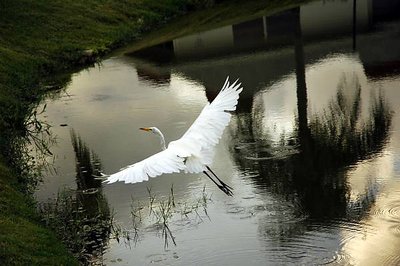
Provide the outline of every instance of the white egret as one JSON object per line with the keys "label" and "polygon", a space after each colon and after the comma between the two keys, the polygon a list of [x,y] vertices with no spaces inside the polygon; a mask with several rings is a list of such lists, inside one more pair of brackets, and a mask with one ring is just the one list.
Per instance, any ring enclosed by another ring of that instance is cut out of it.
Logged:
{"label": "white egret", "polygon": [[229,123],[231,116],[230,112],[236,110],[240,92],[242,91],[241,83],[237,83],[238,79],[232,84],[229,83],[229,77],[228,77],[219,93],[213,101],[205,106],[198,117],[192,125],[180,139],[170,142],[167,148],[165,144],[165,139],[161,131],[155,127],[144,127],[139,129],[156,134],[160,138],[162,151],[151,156],[141,161],[123,168],[118,172],[108,176],[105,182],[112,183],[118,181],[123,181],[126,183],[136,183],[146,181],[151,177],[155,177],[165,173],[174,173],[182,171],[189,173],[198,173],[203,172],[226,194],[232,196],[232,188],[219,179],[209,166],[210,166],[213,160],[215,147],[222,135],[224,129]]}

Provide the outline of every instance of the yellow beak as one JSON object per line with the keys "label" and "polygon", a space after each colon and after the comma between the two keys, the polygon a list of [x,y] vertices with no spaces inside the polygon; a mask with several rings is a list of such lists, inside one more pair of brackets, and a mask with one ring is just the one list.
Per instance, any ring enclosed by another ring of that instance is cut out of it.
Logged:
{"label": "yellow beak", "polygon": [[144,127],[140,128],[140,130],[148,131],[152,131],[151,130],[150,128],[142,128]]}

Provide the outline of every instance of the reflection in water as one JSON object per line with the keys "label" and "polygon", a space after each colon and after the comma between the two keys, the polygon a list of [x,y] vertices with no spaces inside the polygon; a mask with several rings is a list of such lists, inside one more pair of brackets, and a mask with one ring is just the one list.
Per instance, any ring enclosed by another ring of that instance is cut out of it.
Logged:
{"label": "reflection in water", "polygon": [[[280,77],[290,74],[292,70],[296,68],[292,52],[293,38],[296,27],[300,26],[303,43],[309,46],[307,55],[304,60],[309,64],[317,61],[329,54],[355,52],[353,48],[357,39],[357,51],[368,75],[386,75],[390,72],[399,73],[399,49],[392,49],[389,54],[381,47],[400,47],[397,31],[398,23],[382,25],[382,21],[397,19],[400,5],[399,1],[387,0],[382,1],[374,0],[344,1],[313,1],[293,9],[286,10],[246,22],[240,22],[215,29],[178,38],[162,44],[144,49],[135,53],[135,57],[146,59],[146,69],[153,75],[143,75],[142,78],[157,84],[157,77],[153,79],[154,74],[158,76],[171,76],[171,71],[184,74],[187,78],[200,82],[207,88],[219,89],[218,82],[219,78],[228,75],[232,77],[240,77],[242,82],[247,85],[247,91],[256,91],[278,81]],[[386,27],[387,31],[384,35],[378,34],[374,38],[364,33],[373,33],[382,27]],[[143,69],[143,60],[136,60],[135,66]],[[168,57],[160,55],[167,53]]]}
{"label": "reflection in water", "polygon": [[[243,173],[253,173],[253,181],[260,193],[276,195],[283,203],[277,204],[272,208],[267,205],[268,210],[274,210],[274,214],[265,216],[259,223],[259,229],[266,240],[276,244],[283,242],[288,251],[281,250],[286,254],[296,254],[310,259],[314,257],[319,264],[323,256],[319,247],[326,237],[318,229],[309,227],[316,224],[324,230],[331,230],[336,227],[344,227],[348,231],[361,230],[358,223],[371,208],[377,194],[377,189],[372,183],[370,191],[365,192],[365,197],[358,198],[356,202],[350,200],[350,188],[347,183],[349,166],[377,156],[381,153],[388,138],[391,121],[391,112],[382,94],[372,97],[370,114],[363,118],[360,111],[361,101],[360,93],[361,87],[356,78],[349,83],[345,78],[338,85],[337,94],[322,113],[312,115],[305,128],[301,129],[300,119],[297,119],[297,130],[291,136],[283,135],[278,143],[268,140],[268,136],[252,135],[253,129],[263,122],[248,113],[238,114],[237,128],[234,132],[235,146],[233,150],[233,157]],[[304,244],[313,250],[306,251]],[[327,250],[325,257],[332,257]],[[349,95],[344,92],[354,92]]]}
{"label": "reflection in water", "polygon": [[107,201],[102,192],[101,181],[95,178],[100,175],[101,167],[101,163],[97,155],[90,150],[78,135],[72,129],[71,134],[71,138],[76,158],[76,180],[77,184],[76,201],[79,219],[82,221],[79,234],[83,241],[83,252],[86,260],[91,264],[102,261],[102,256],[110,235],[112,218],[110,212]]}
{"label": "reflection in water", "polygon": [[170,190],[170,195],[166,198],[154,193],[151,188],[147,188],[148,194],[148,200],[144,202],[131,198],[130,211],[131,225],[128,230],[115,221],[110,209],[106,198],[102,190],[102,178],[100,174],[102,165],[98,156],[90,150],[81,137],[71,130],[70,134],[76,161],[76,178],[77,190],[63,189],[54,202],[42,204],[41,209],[46,222],[58,232],[71,250],[84,265],[103,265],[103,256],[109,244],[109,240],[112,239],[131,248],[131,243],[137,244],[143,236],[144,232],[153,232],[161,235],[166,250],[171,242],[176,245],[174,233],[170,228],[171,224],[175,226],[176,224],[185,226],[201,224],[208,217],[207,206],[211,200],[204,187],[202,191],[194,201],[176,201],[173,186]]}
{"label": "reflection in water", "polygon": [[102,257],[108,242],[110,236],[112,224],[112,216],[109,209],[107,201],[102,192],[101,181],[97,180],[95,176],[100,174],[101,163],[97,156],[92,152],[75,132],[71,129],[71,138],[76,158],[76,176],[77,190],[73,190],[65,189],[59,192],[56,202],[50,202],[41,205],[41,212],[46,222],[57,231],[73,254],[78,257],[79,261],[85,265],[102,265]]}
{"label": "reflection in water", "polygon": [[[301,117],[307,114],[307,106],[302,98],[306,93],[297,94],[299,111],[295,135],[282,136],[278,146],[272,145],[272,141],[258,133],[256,138],[252,132],[262,125],[261,117],[253,116],[249,113],[240,113],[237,118],[237,128],[233,134],[237,142],[234,151],[234,158],[244,171],[260,173],[256,181],[259,187],[271,189],[276,193],[289,196],[294,194],[299,199],[304,212],[314,219],[339,218],[347,215],[348,195],[349,191],[346,187],[346,167],[376,155],[381,152],[388,137],[391,120],[391,112],[382,94],[372,97],[372,104],[369,116],[364,121],[361,116],[361,86],[356,78],[350,82],[343,78],[338,85],[336,97],[329,103],[328,108],[323,111],[322,115],[314,114],[308,123],[308,117]],[[353,95],[349,95],[349,91],[353,92]]]}
{"label": "reflection in water", "polygon": [[[391,112],[381,92],[376,97],[371,96],[371,109],[369,117],[366,121],[362,121],[361,114],[361,87],[357,79],[349,81],[344,77],[338,85],[338,89],[335,100],[330,103],[328,108],[322,116],[315,116],[310,122],[311,136],[314,146],[318,148],[318,153],[323,154],[320,159],[330,158],[331,164],[340,166],[353,164],[357,162],[378,154],[381,152],[387,139],[391,122]],[[346,94],[354,88],[353,100]]]}
{"label": "reflection in water", "polygon": [[177,246],[173,231],[171,229],[172,226],[183,226],[198,225],[203,222],[204,222],[205,218],[211,219],[207,211],[208,205],[211,201],[211,197],[206,191],[206,187],[204,187],[196,200],[192,202],[186,201],[175,201],[174,188],[172,185],[168,197],[161,197],[158,195],[153,193],[151,188],[147,187],[148,197],[148,202],[143,202],[132,199],[130,212],[133,230],[131,235],[127,230],[126,242],[130,245],[130,239],[134,242],[135,246],[143,235],[143,231],[154,232],[158,233],[164,242],[164,250],[169,247],[170,242]]}
{"label": "reflection in water", "polygon": [[[271,217],[266,217],[265,222],[260,221],[260,230],[264,232],[266,239],[287,242],[286,246],[292,254],[297,253],[290,241],[296,241],[296,236],[306,233],[307,229],[307,219],[314,223],[329,224],[336,220],[360,219],[370,208],[376,196],[376,190],[369,193],[357,204],[349,200],[350,189],[347,184],[347,167],[366,159],[380,154],[388,138],[391,121],[391,112],[382,94],[372,98],[369,114],[364,120],[361,116],[361,86],[356,76],[350,81],[343,77],[339,82],[335,98],[328,104],[328,108],[322,111],[322,115],[316,114],[309,118],[302,31],[299,16],[300,8],[292,9],[294,45],[296,66],[295,70],[297,99],[297,114],[296,129],[290,137],[282,133],[281,140],[273,146],[273,141],[258,131],[255,138],[254,130],[262,127],[262,116],[252,114],[252,110],[256,107],[257,113],[263,113],[262,106],[251,107],[237,116],[237,128],[234,132],[234,138],[237,144],[233,152],[235,160],[244,172],[256,173],[253,178],[259,188],[283,196],[284,200],[293,204],[294,208],[287,209],[282,216],[276,215],[277,222],[271,224]],[[304,239],[295,245],[302,248],[298,256],[305,256],[303,244],[317,248],[316,243],[321,239],[318,235],[314,235],[312,241],[307,244]],[[306,256],[313,257],[313,250]],[[283,222],[287,219],[298,222]],[[362,208],[351,209],[355,205]]]}
{"label": "reflection in water", "polygon": [[51,150],[56,141],[55,136],[51,130],[51,126],[43,116],[46,111],[46,105],[40,102],[49,95],[48,90],[56,89],[64,87],[70,80],[68,75],[61,75],[48,80],[41,80],[41,87],[27,89],[25,84],[17,84],[21,81],[17,78],[7,81],[5,87],[0,88],[0,156],[3,162],[15,172],[20,185],[19,189],[27,193],[32,194],[42,179],[42,170],[52,170],[52,163],[51,159],[54,159]]}
{"label": "reflection in water", "polygon": [[97,155],[90,151],[90,150],[78,135],[76,135],[75,131],[71,129],[71,137],[72,143],[76,158],[76,179],[77,187],[78,191],[87,192],[89,191],[94,193],[98,192],[101,187],[101,180],[94,177],[100,176],[101,168],[101,163]]}

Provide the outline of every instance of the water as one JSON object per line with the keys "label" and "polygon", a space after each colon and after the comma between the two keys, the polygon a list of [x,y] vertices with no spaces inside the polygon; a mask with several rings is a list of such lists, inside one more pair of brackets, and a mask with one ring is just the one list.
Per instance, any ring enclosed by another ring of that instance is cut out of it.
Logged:
{"label": "water", "polygon": [[[395,1],[357,1],[357,10],[353,12],[353,1],[317,1],[270,16],[186,36],[129,55],[119,54],[74,75],[67,88],[46,100],[47,108],[41,118],[52,124],[52,134],[57,136],[57,145],[52,147],[55,171],[48,173],[35,194],[40,202],[53,197],[61,187],[69,187],[84,195],[85,207],[95,213],[100,210],[114,210],[116,223],[133,235],[137,228],[137,239],[129,241],[102,236],[106,248],[103,257],[95,257],[95,261],[109,265],[253,265],[319,264],[395,265],[400,263],[400,115],[400,24]],[[237,110],[217,147],[213,168],[223,180],[234,188],[234,197],[227,197],[203,175],[179,174],[164,175],[144,183],[104,185],[93,177],[100,169],[106,173],[113,173],[160,150],[159,141],[153,136],[137,129],[141,127],[158,126],[169,141],[179,138],[193,122],[205,104],[216,96],[227,75],[241,80],[244,88]],[[165,246],[162,230],[150,216],[148,187],[158,200],[169,196],[172,184],[176,206],[168,224],[176,243]],[[133,223],[131,212],[140,213],[141,223]]]}

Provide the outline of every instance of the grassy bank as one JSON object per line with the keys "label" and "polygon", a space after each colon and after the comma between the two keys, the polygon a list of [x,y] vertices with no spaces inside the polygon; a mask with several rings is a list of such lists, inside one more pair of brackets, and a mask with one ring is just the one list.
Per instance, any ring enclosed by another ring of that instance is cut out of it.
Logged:
{"label": "grassy bank", "polygon": [[78,265],[77,260],[72,255],[67,252],[65,247],[57,238],[53,232],[43,227],[40,223],[40,218],[35,211],[35,206],[32,198],[18,191],[19,184],[11,171],[2,163],[0,163],[0,237],[0,265]]}
{"label": "grassy bank", "polygon": [[47,74],[64,69],[69,68],[73,65],[85,63],[83,56],[93,57],[100,55],[137,37],[142,33],[162,24],[173,17],[183,14],[196,6],[188,4],[189,0],[173,0],[161,1],[139,0],[116,1],[80,0],[57,0],[53,1],[43,0],[32,1],[26,0],[2,0],[0,4],[0,59],[2,63],[0,67],[0,77],[1,85],[9,89],[15,89],[15,87],[31,87]]}
{"label": "grassy bank", "polygon": [[[0,6],[0,130],[11,128],[16,131],[23,130],[26,114],[30,104],[38,100],[45,90],[51,89],[55,86],[53,78],[54,74],[69,71],[75,67],[85,65],[94,61],[100,56],[119,46],[123,45],[139,36],[143,33],[161,25],[172,18],[183,14],[202,6],[194,0],[168,0],[162,1],[140,0],[127,0],[123,1],[111,0],[57,0],[53,1],[45,0],[32,1],[28,0],[1,0]],[[11,140],[2,138],[0,145],[7,145]],[[61,84],[69,81],[64,79]]]}

